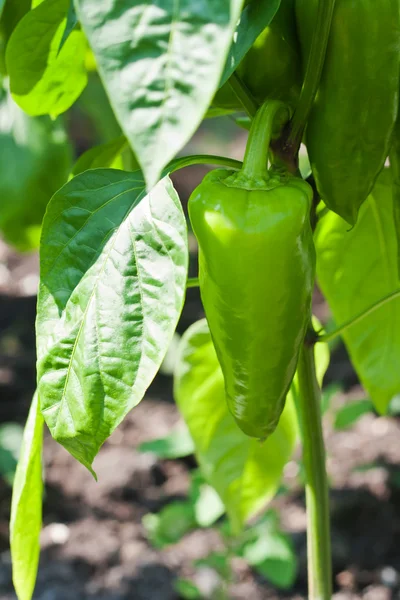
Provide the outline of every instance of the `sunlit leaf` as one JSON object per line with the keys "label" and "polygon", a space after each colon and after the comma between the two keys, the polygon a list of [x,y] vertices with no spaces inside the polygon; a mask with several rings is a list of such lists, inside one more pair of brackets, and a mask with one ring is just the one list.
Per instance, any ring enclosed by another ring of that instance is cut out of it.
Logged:
{"label": "sunlit leaf", "polygon": [[175,397],[179,408],[188,426],[196,447],[196,453],[203,473],[207,480],[218,492],[236,529],[240,529],[244,522],[264,506],[274,495],[279,485],[283,469],[293,450],[297,437],[296,416],[291,398],[289,398],[276,431],[263,443],[242,433],[229,412],[225,401],[223,377],[219,366],[206,321],[202,320],[191,326],[182,339],[180,353],[175,374]]}
{"label": "sunlit leaf", "polygon": [[42,516],[42,497],[43,491],[42,466],[43,420],[39,410],[37,393],[35,395],[30,410],[24,433],[23,442],[14,482],[11,510],[10,531],[10,541],[13,571],[13,581],[19,600],[31,600],[35,584],[40,551],[39,538]]}
{"label": "sunlit leaf", "polygon": [[[381,175],[373,191],[361,208],[356,225],[351,230],[346,222],[333,212],[329,212],[321,218],[316,231],[317,265],[318,281],[332,311],[338,326],[365,310],[384,296],[400,288],[397,266],[397,251],[396,236],[393,219],[393,209],[390,172],[386,169]],[[384,413],[393,397],[400,392],[400,373],[398,357],[400,353],[400,297],[387,303],[343,332],[343,338],[357,373],[378,411]]]}
{"label": "sunlit leaf", "polygon": [[126,135],[144,172],[149,188],[156,183],[164,166],[179,152],[196,130],[209,106],[220,79],[243,0],[184,0],[180,2],[143,0],[75,0],[77,14],[95,55],[98,68],[123,131]]}
{"label": "sunlit leaf", "polygon": [[13,32],[6,49],[6,64],[10,79],[10,88],[16,102],[23,110],[32,116],[48,114],[56,116],[67,110],[79,96],[87,83],[87,74],[84,66],[86,49],[86,39],[81,31],[72,30],[60,51],[60,46],[66,26],[69,0],[44,0],[34,9],[28,12],[20,21]]}
{"label": "sunlit leaf", "polygon": [[95,169],[79,174],[53,196],[46,213],[41,242],[40,282],[37,324],[38,386],[42,412],[53,436],[89,469],[101,445],[132,408],[139,403],[158,370],[170,343],[182,308],[186,288],[188,253],[186,223],[178,197],[168,177],[163,178],[150,194],[146,194],[142,174],[106,169]]}

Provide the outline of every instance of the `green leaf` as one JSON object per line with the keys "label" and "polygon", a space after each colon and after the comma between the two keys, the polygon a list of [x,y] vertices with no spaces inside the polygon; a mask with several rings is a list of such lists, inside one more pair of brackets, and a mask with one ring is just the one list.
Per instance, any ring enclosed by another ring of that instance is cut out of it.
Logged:
{"label": "green leaf", "polygon": [[72,170],[72,175],[75,176],[89,169],[102,168],[122,168],[122,164],[120,167],[120,158],[122,151],[127,147],[127,141],[124,135],[120,137],[89,149],[81,155],[75,164]]}
{"label": "green leaf", "polygon": [[180,578],[174,582],[174,587],[181,599],[182,598],[185,600],[202,600],[202,595],[200,591],[194,583],[189,580]]}
{"label": "green leaf", "polygon": [[38,397],[35,393],[32,403],[24,433],[23,442],[14,482],[11,509],[10,532],[10,539],[13,573],[13,581],[19,600],[31,600],[35,584],[40,550],[39,538],[42,516],[42,495],[43,491],[42,466],[43,420],[38,407]]}
{"label": "green leaf", "polygon": [[159,458],[164,459],[174,459],[188,456],[194,453],[194,443],[186,427],[181,427],[172,431],[171,434],[163,438],[142,443],[138,448],[138,452],[150,452],[154,454]]}
{"label": "green leaf", "polygon": [[182,537],[191,530],[197,527],[194,514],[193,505],[189,502],[181,501],[171,503],[166,506],[157,514],[150,513],[143,517],[143,523],[150,541],[155,546],[159,548],[179,542]]}
{"label": "green leaf", "polygon": [[69,0],[70,4],[69,5],[65,27],[59,46],[58,53],[60,52],[71,33],[75,28],[78,23],[78,21],[74,5],[73,0]]}
{"label": "green leaf", "polygon": [[259,523],[251,528],[247,533],[247,540],[241,550],[241,554],[247,561],[252,566],[264,577],[274,585],[283,589],[287,589],[291,587],[295,580],[297,572],[297,560],[293,545],[290,537],[281,530],[278,521],[274,518],[267,514],[265,518]]}
{"label": "green leaf", "polygon": [[224,504],[222,502],[220,497],[217,493],[214,488],[205,483],[199,486],[199,494],[194,505],[196,521],[199,526],[205,528],[210,527],[224,514],[225,510]]}
{"label": "green leaf", "polygon": [[242,433],[229,412],[225,401],[223,377],[217,359],[206,321],[201,320],[189,328],[182,339],[174,383],[175,398],[195,443],[197,457],[205,478],[217,491],[224,503],[228,514],[236,530],[240,530],[244,522],[261,509],[274,495],[279,486],[283,468],[293,452],[297,437],[296,416],[292,400],[289,396],[277,430],[263,443]]}
{"label": "green leaf", "polygon": [[204,117],[205,119],[209,119],[221,117],[229,115],[231,115],[234,111],[228,109],[217,107],[215,107],[211,106],[207,111],[207,112]]}
{"label": "green leaf", "polygon": [[131,409],[139,403],[158,370],[172,338],[184,302],[188,259],[186,222],[177,194],[167,176],[147,196],[141,172],[131,173],[109,169],[96,169],[82,173],[71,180],[53,196],[46,213],[42,231],[37,325],[38,387],[42,411],[53,437],[90,470],[92,462],[101,445]]}
{"label": "green leaf", "polygon": [[232,580],[232,569],[230,564],[230,560],[229,551],[227,550],[224,552],[213,552],[204,558],[196,560],[194,564],[196,568],[206,567],[215,571],[220,577],[223,581],[227,582]]}
{"label": "green leaf", "polygon": [[0,18],[1,18],[3,11],[6,0],[0,0]]}
{"label": "green leaf", "polygon": [[340,383],[335,382],[331,384],[322,390],[321,399],[321,411],[323,415],[327,412],[333,399],[336,396],[343,391],[342,387]]}
{"label": "green leaf", "polygon": [[23,433],[22,427],[16,423],[5,423],[0,426],[0,475],[12,486],[22,443]]}
{"label": "green leaf", "polygon": [[[321,218],[316,231],[317,273],[319,284],[328,302],[338,326],[362,312],[381,298],[400,287],[397,268],[397,256],[396,235],[393,220],[393,208],[390,171],[385,169],[378,180],[372,193],[361,208],[357,224],[350,230],[346,222],[333,212],[329,212]],[[384,414],[393,397],[400,392],[400,371],[398,365],[398,358],[400,351],[400,299],[395,299],[376,310],[358,323],[346,329],[342,334],[353,364],[361,381],[378,411]]]}
{"label": "green leaf", "polygon": [[277,587],[283,589],[288,589],[292,587],[296,578],[297,572],[297,560],[294,552],[286,537],[275,535],[274,538],[269,540],[271,556],[255,566],[255,570],[271,583]]}
{"label": "green leaf", "polygon": [[53,122],[49,117],[32,118],[25,114],[13,101],[10,95],[6,95],[0,106],[0,229],[4,238],[20,250],[25,251],[36,249],[39,245],[41,225],[46,207],[52,195],[66,182],[71,167],[72,150],[62,123],[58,120]]}
{"label": "green leaf", "polygon": [[82,31],[72,31],[59,52],[60,44],[66,27],[69,0],[44,0],[41,4],[26,14],[21,20],[13,32],[6,49],[6,64],[10,79],[10,88],[16,102],[23,110],[32,116],[48,114],[54,117],[66,111],[77,99],[86,85],[87,77],[85,66],[86,41]]}
{"label": "green leaf", "polygon": [[13,31],[18,23],[31,8],[31,0],[3,0],[1,4],[1,11],[0,15],[1,19],[1,32],[4,39],[4,43],[7,43]]}
{"label": "green leaf", "polygon": [[345,429],[350,427],[355,424],[358,419],[362,416],[369,413],[373,412],[373,405],[371,401],[367,399],[364,399],[356,401],[351,401],[349,404],[345,405],[338,410],[335,417],[334,427],[336,430]]}
{"label": "green leaf", "polygon": [[149,189],[156,183],[164,166],[177,154],[193,135],[210,105],[221,75],[243,0],[183,0],[179,2],[160,0],[156,4],[151,0],[110,0],[103,2],[96,0],[74,0],[79,19],[95,55],[98,68],[123,131],[126,135],[144,173]]}
{"label": "green leaf", "polygon": [[255,1],[251,2],[246,6],[241,14],[232,45],[231,46],[228,57],[221,80],[220,87],[224,84],[236,69],[255,41],[272,20],[280,5],[280,0],[269,0],[265,1]]}

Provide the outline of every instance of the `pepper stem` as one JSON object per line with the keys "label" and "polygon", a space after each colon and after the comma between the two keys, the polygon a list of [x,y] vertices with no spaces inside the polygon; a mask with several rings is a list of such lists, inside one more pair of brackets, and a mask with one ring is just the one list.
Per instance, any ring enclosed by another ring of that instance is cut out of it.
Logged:
{"label": "pepper stem", "polygon": [[325,59],[331,25],[335,4],[335,0],[319,0],[316,21],[308,60],[303,85],[297,107],[293,116],[290,133],[286,144],[293,154],[297,155],[301,142],[304,130],[315,99],[319,84]]}
{"label": "pepper stem", "polygon": [[280,101],[268,101],[260,107],[253,119],[246,148],[241,174],[250,180],[262,178],[268,180],[268,155],[270,143],[273,135],[274,122],[281,111],[283,119],[281,125],[290,119],[290,112],[288,107]]}
{"label": "pepper stem", "polygon": [[325,452],[322,428],[320,401],[320,390],[316,377],[314,357],[314,346],[304,343],[300,356],[298,366],[298,375],[299,391],[297,403],[303,447],[303,462],[305,470],[306,482],[307,530],[309,600],[331,600],[332,594],[332,585],[329,502],[327,477],[325,465]]}

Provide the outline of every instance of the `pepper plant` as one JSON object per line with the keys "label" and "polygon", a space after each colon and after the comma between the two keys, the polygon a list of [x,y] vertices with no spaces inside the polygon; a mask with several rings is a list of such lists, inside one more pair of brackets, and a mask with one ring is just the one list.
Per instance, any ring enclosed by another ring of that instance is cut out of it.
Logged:
{"label": "pepper plant", "polygon": [[[400,300],[398,235],[400,220],[400,138],[398,124],[400,48],[400,0],[183,0],[179,2],[140,0],[1,0],[0,4],[2,111],[10,123],[9,106],[16,105],[26,123],[47,123],[48,156],[54,160],[51,139],[57,118],[74,104],[87,84],[87,68],[97,68],[123,136],[86,152],[67,176],[62,153],[50,169],[55,176],[43,200],[39,163],[28,182],[46,208],[40,237],[40,282],[37,312],[37,389],[30,411],[14,485],[11,520],[11,545],[14,583],[19,600],[32,598],[38,562],[42,495],[41,449],[44,423],[59,442],[96,477],[94,459],[107,438],[141,400],[160,367],[173,336],[184,303],[186,288],[199,286],[206,317],[184,333],[175,372],[175,398],[192,437],[203,477],[218,492],[236,533],[275,495],[286,462],[300,437],[303,453],[308,521],[309,599],[329,600],[332,586],[328,494],[319,391],[329,360],[328,341],[342,335],[359,378],[382,415],[399,391]],[[250,128],[244,163],[224,156],[178,155],[206,117],[246,113],[238,122]],[[190,220],[199,244],[199,278],[188,279],[187,222],[169,174],[197,163],[215,167],[189,200]],[[312,317],[311,297],[316,270],[317,279],[338,327],[325,333]],[[12,239],[16,229],[13,202],[3,193],[0,226]],[[299,149],[304,141],[312,168],[299,170]],[[24,145],[15,131],[10,147],[24,155]],[[27,215],[37,199],[34,192],[19,212]],[[131,165],[121,168],[120,155],[129,148]],[[27,218],[28,224],[39,229],[42,220]],[[35,243],[29,235],[22,247]]]}

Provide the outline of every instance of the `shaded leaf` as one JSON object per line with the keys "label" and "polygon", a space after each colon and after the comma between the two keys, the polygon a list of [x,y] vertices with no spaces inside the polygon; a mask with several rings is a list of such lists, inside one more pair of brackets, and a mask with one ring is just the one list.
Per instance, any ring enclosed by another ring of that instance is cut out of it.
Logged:
{"label": "shaded leaf", "polygon": [[172,459],[185,457],[194,453],[194,443],[186,427],[181,427],[178,429],[174,429],[169,435],[164,438],[154,440],[142,443],[138,448],[138,452],[150,452],[154,454],[159,458],[164,459]]}
{"label": "shaded leaf", "polygon": [[158,370],[172,338],[184,301],[188,260],[186,223],[178,197],[167,176],[146,196],[141,172],[131,173],[109,169],[96,169],[82,173],[71,180],[53,196],[45,216],[41,241],[40,282],[37,323],[38,385],[42,412],[54,438],[66,447],[70,453],[91,470],[91,464],[101,445],[131,409],[139,403]]}
{"label": "shaded leaf", "polygon": [[174,582],[174,587],[180,597],[186,600],[201,600],[202,596],[201,592],[195,584],[189,580],[180,578]]}
{"label": "shaded leaf", "polygon": [[12,486],[22,443],[23,433],[23,429],[18,423],[5,423],[0,426],[0,475]]}
{"label": "shaded leaf", "polygon": [[127,147],[127,139],[123,136],[120,137],[100,145],[91,148],[85,152],[79,157],[74,166],[71,174],[75,176],[89,169],[102,168],[122,168],[122,164],[120,167],[120,158],[122,151]]}
{"label": "shaded leaf", "polygon": [[285,536],[276,534],[273,538],[269,540],[271,556],[255,566],[255,570],[263,576],[268,581],[277,587],[283,589],[288,589],[292,587],[295,581],[297,573],[297,561],[296,556],[292,547]]}
{"label": "shaded leaf", "polygon": [[65,28],[62,36],[58,50],[58,54],[60,52],[71,33],[75,28],[78,23],[78,21],[74,5],[73,0],[68,0],[70,1],[67,15],[67,19],[65,24]]}
{"label": "shaded leaf", "polygon": [[[379,178],[372,193],[361,208],[357,223],[350,231],[348,224],[333,212],[329,212],[320,219],[316,232],[317,266],[318,281],[332,311],[338,326],[360,313],[386,295],[400,288],[397,266],[396,235],[393,220],[393,209],[390,172],[386,169]],[[387,303],[356,324],[346,329],[342,335],[354,366],[361,381],[378,411],[384,413],[393,397],[400,392],[400,371],[398,367],[398,358],[400,351],[400,297]]]}
{"label": "shaded leaf", "polygon": [[39,410],[37,393],[33,399],[23,437],[23,442],[14,482],[11,509],[10,532],[10,539],[13,573],[13,581],[19,600],[31,600],[35,584],[40,551],[39,538],[42,516],[42,495],[43,491],[42,468],[43,419]]}
{"label": "shaded leaf", "polygon": [[224,503],[229,516],[236,530],[240,529],[244,522],[264,506],[274,495],[279,485],[283,468],[291,455],[297,438],[296,417],[292,400],[289,398],[276,431],[263,443],[242,433],[229,413],[225,400],[223,377],[217,359],[206,321],[201,320],[189,328],[182,339],[179,358],[175,374],[174,388],[177,404],[188,426],[196,446],[196,453],[205,478],[217,491]]}
{"label": "shaded leaf", "polygon": [[188,502],[182,501],[180,502],[173,502],[164,507],[158,514],[148,514],[143,517],[143,524],[147,532],[148,537],[153,545],[159,548],[179,542],[182,537],[191,530],[197,527],[194,514],[193,505]]}
{"label": "shaded leaf", "polygon": [[224,552],[213,552],[204,558],[195,561],[195,565],[197,568],[206,567],[215,571],[220,577],[223,581],[227,582],[232,580],[232,568],[231,568],[229,551],[227,550]]}
{"label": "shaded leaf", "polygon": [[72,150],[62,123],[58,120],[53,122],[49,117],[29,117],[14,103],[10,95],[6,94],[0,106],[0,229],[3,237],[21,251],[36,249],[39,245],[41,225],[46,207],[52,195],[66,182],[72,161]]}
{"label": "shaded leaf", "polygon": [[243,1],[239,0],[184,0],[175,3],[168,0],[159,0],[156,5],[150,0],[111,0],[100,2],[96,0],[74,0],[79,19],[95,55],[98,68],[123,131],[126,135],[144,173],[147,184],[151,188],[157,181],[163,168],[184,146],[198,127],[211,102],[220,78]]}
{"label": "shaded leaf", "polygon": [[1,16],[1,31],[4,42],[6,44],[18,23],[31,8],[31,0],[5,0],[0,1],[1,9],[0,18]]}
{"label": "shaded leaf", "polygon": [[45,0],[24,16],[13,31],[6,50],[6,64],[10,79],[10,89],[17,104],[26,112],[32,116],[48,114],[54,117],[67,110],[79,96],[87,83],[87,76],[84,64],[86,49],[86,43],[83,33],[79,31],[72,31],[65,42],[63,48],[59,51],[61,41],[66,26],[69,0]]}
{"label": "shaded leaf", "polygon": [[322,390],[321,399],[321,411],[323,416],[327,412],[330,407],[331,402],[337,395],[343,391],[340,383],[335,382],[331,384]]}
{"label": "shaded leaf", "polygon": [[244,544],[240,553],[255,570],[260,573],[263,577],[276,586],[283,589],[287,589],[291,587],[295,580],[298,568],[296,555],[291,538],[282,531],[280,527],[279,522],[274,513],[267,513],[263,519],[249,530],[246,534],[247,539]]}
{"label": "shaded leaf", "polygon": [[232,43],[222,76],[220,86],[224,84],[236,69],[255,41],[272,20],[280,5],[280,0],[268,0],[266,1],[257,1],[249,2],[242,12],[236,30],[233,43]]}
{"label": "shaded leaf", "polygon": [[348,428],[355,424],[359,418],[366,414],[373,412],[373,405],[371,401],[367,399],[363,399],[356,401],[350,401],[350,403],[345,405],[338,410],[335,416],[334,428],[337,430],[342,429]]}

